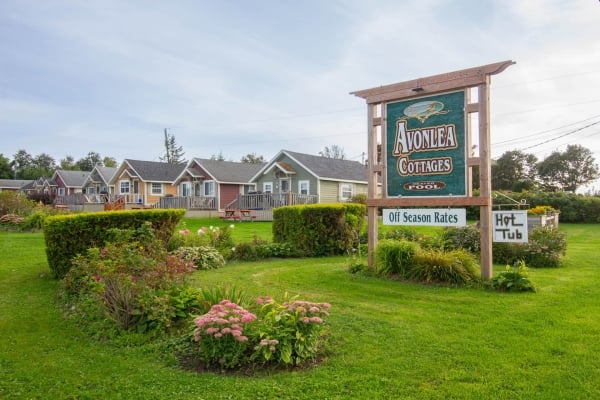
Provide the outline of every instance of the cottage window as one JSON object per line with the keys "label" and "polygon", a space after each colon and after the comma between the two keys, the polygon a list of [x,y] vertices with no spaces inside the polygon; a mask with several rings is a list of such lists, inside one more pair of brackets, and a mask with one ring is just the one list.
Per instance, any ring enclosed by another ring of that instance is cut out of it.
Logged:
{"label": "cottage window", "polygon": [[204,195],[207,196],[215,196],[215,182],[213,181],[205,181],[204,184]]}
{"label": "cottage window", "polygon": [[272,193],[273,191],[273,183],[271,182],[264,182],[263,185],[263,192],[266,193]]}
{"label": "cottage window", "polygon": [[120,188],[120,194],[126,194],[130,193],[130,182],[128,181],[121,181],[119,182]]}
{"label": "cottage window", "polygon": [[58,190],[58,196],[65,196],[65,188],[63,187],[59,187]]}
{"label": "cottage window", "polygon": [[191,195],[191,183],[189,182],[182,182],[181,185],[181,196],[184,197],[190,197]]}
{"label": "cottage window", "polygon": [[163,185],[160,183],[152,183],[151,186],[151,193],[154,195],[161,195],[163,191]]}
{"label": "cottage window", "polygon": [[299,194],[308,195],[309,193],[309,181],[307,180],[300,180],[298,184],[298,192]]}
{"label": "cottage window", "polygon": [[353,185],[349,183],[342,183],[341,186],[341,199],[344,200],[349,200],[352,198],[353,194]]}

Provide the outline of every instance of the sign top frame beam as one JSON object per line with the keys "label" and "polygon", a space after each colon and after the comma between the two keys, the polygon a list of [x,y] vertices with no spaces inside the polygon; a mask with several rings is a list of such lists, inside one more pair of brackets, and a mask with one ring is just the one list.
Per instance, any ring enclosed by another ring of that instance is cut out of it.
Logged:
{"label": "sign top frame beam", "polygon": [[517,62],[510,60],[500,62],[481,66],[412,80],[368,89],[351,92],[352,95],[365,99],[368,104],[379,103],[392,100],[405,99],[443,92],[450,90],[456,90],[464,88],[474,87],[488,82],[489,76],[500,73],[510,66]]}

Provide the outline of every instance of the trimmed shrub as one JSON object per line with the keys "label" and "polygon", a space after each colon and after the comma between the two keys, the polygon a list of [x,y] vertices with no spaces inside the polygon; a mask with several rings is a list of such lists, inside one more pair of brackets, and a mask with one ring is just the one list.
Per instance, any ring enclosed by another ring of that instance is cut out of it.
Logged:
{"label": "trimmed shrub", "polygon": [[398,275],[401,277],[405,277],[407,271],[419,249],[418,243],[402,240],[385,239],[378,242],[376,253],[376,269],[378,274],[386,276],[393,275]]}
{"label": "trimmed shrub", "polygon": [[419,252],[414,258],[414,262],[407,271],[407,278],[420,282],[427,283],[438,283],[454,285],[464,285],[476,281],[480,279],[479,268],[475,259],[472,254],[464,250],[455,250],[446,252],[442,250],[429,250]]}
{"label": "trimmed shrub", "polygon": [[[540,206],[549,206],[556,210],[560,210],[560,221],[567,223],[577,223],[581,222],[588,223],[593,223],[600,222],[600,197],[561,192],[524,192],[520,193],[510,192],[510,197],[518,201],[524,200],[533,208]],[[499,197],[494,200],[494,204],[500,204],[506,202]]]}
{"label": "trimmed shrub", "polygon": [[273,210],[273,242],[278,243],[294,243],[299,251],[308,256],[323,256],[348,254],[352,249],[357,247],[359,239],[359,233],[364,222],[365,206],[361,204],[349,203],[302,205],[281,207]]}
{"label": "trimmed shrub", "polygon": [[242,261],[254,261],[269,258],[280,258],[299,257],[303,255],[289,243],[247,243],[240,242],[232,249],[231,258]]}
{"label": "trimmed shrub", "polygon": [[182,209],[176,209],[160,210],[155,210],[113,211],[103,212],[57,215],[46,218],[43,227],[46,246],[46,252],[49,266],[56,278],[63,278],[71,267],[71,260],[78,254],[84,254],[88,248],[100,247],[108,240],[110,228],[127,229],[131,228],[135,229],[140,227],[145,223],[150,223],[157,236],[165,246],[168,240],[173,234],[175,228],[186,212]]}

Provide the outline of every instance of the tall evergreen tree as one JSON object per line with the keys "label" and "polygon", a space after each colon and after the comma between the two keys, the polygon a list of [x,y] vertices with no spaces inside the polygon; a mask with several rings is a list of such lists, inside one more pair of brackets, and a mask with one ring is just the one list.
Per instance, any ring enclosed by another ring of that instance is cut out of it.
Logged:
{"label": "tall evergreen tree", "polygon": [[179,164],[187,162],[184,157],[183,147],[177,145],[174,135],[168,133],[166,127],[164,130],[164,141],[165,151],[164,156],[159,158],[161,161],[172,164]]}

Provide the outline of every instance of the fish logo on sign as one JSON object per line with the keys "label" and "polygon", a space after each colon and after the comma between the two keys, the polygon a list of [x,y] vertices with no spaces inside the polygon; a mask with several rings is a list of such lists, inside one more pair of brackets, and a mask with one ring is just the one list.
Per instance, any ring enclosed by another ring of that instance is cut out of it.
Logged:
{"label": "fish logo on sign", "polygon": [[444,110],[445,104],[439,101],[424,101],[418,103],[412,104],[407,107],[403,110],[404,115],[409,118],[414,118],[418,120],[423,124],[430,116],[447,114],[450,111]]}

